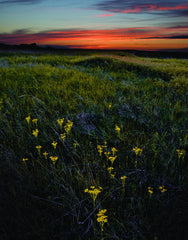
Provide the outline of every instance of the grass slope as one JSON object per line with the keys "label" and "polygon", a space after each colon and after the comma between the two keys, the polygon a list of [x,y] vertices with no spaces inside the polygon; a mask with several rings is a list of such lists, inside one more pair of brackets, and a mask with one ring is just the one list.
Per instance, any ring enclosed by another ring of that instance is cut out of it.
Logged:
{"label": "grass slope", "polygon": [[[132,239],[188,239],[187,225],[188,207],[187,202],[188,184],[187,173],[188,167],[186,159],[188,142],[187,97],[188,83],[187,79],[188,71],[188,60],[147,58],[91,55],[85,56],[71,56],[20,54],[13,54],[8,56],[1,54],[0,63],[0,126],[1,192],[2,239]],[[107,209],[108,222],[104,224],[104,231],[101,231],[100,225],[97,220],[98,209]],[[86,192],[91,186],[102,187],[94,203],[91,195]],[[74,124],[68,133],[68,120]],[[38,138],[32,134],[35,129],[39,130]],[[61,128],[57,120],[65,118]],[[53,163],[51,156],[57,156],[58,160]],[[140,153],[136,154],[134,147],[140,148]],[[127,176],[124,185],[120,177]],[[56,150],[52,145],[53,140],[57,143]],[[36,146],[42,146],[41,152],[37,151]],[[32,117],[28,125],[26,120],[28,116]],[[48,152],[47,160],[43,155],[44,151]],[[37,124],[31,120],[38,119]],[[118,151],[113,153],[114,146]],[[24,163],[23,158],[29,158]],[[66,137],[62,139],[64,132]]]}

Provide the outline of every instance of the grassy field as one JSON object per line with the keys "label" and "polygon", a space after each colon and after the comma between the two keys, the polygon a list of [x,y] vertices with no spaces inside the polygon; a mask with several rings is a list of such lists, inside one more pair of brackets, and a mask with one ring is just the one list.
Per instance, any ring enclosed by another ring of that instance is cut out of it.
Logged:
{"label": "grassy field", "polygon": [[188,59],[183,59],[138,57],[131,54],[93,54],[75,55],[67,54],[63,55],[47,54],[0,54],[0,123],[1,201],[1,240],[15,239],[22,240],[38,239],[43,240],[50,239],[55,240],[78,239],[157,240],[188,239],[187,223],[188,219],[188,163],[186,159],[188,143],[188,110],[187,106],[188,88]]}

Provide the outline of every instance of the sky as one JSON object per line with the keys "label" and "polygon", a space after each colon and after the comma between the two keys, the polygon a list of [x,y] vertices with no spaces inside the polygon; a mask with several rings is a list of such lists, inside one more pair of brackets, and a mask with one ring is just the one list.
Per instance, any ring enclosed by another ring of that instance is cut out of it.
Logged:
{"label": "sky", "polygon": [[188,1],[186,0],[129,0],[35,0],[0,0],[0,43],[11,44],[28,44],[35,43],[38,45],[45,45],[62,46],[66,48],[95,49],[124,49],[147,50],[179,49],[188,48]]}

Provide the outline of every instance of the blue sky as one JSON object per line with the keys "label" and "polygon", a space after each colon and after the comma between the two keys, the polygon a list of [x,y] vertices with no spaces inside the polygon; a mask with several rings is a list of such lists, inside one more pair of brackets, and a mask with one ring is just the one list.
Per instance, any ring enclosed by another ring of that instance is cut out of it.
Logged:
{"label": "blue sky", "polygon": [[60,0],[0,0],[0,42],[10,44],[30,43],[35,42],[40,45],[59,45],[76,48],[107,48],[128,49],[132,48],[153,50],[169,48],[184,48],[188,47],[188,3],[184,0],[177,1],[177,0],[166,1],[156,0],[152,2],[145,0],[140,1],[136,0],[85,0],[81,1],[75,0],[64,1]]}

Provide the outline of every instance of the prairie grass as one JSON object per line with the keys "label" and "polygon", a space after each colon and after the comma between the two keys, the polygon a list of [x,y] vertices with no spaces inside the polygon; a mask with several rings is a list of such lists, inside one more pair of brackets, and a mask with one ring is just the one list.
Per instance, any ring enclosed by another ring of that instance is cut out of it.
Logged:
{"label": "prairie grass", "polygon": [[[69,56],[24,54],[5,56],[1,54],[0,61],[0,149],[2,198],[1,196],[2,217],[2,239],[127,239],[188,239],[187,224],[187,202],[188,184],[187,171],[188,121],[187,117],[188,61],[177,59],[152,59],[132,57],[131,61],[121,60],[106,56],[74,55]],[[97,221],[97,214],[105,211],[107,215],[100,215]],[[98,189],[97,196],[94,190]]]}

